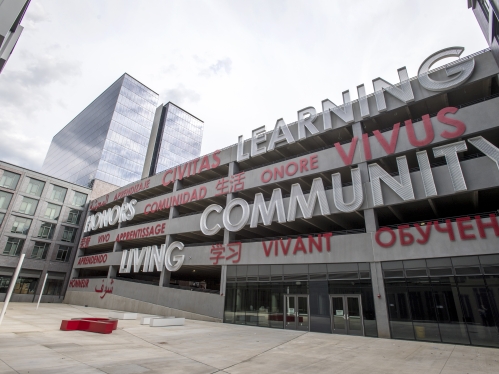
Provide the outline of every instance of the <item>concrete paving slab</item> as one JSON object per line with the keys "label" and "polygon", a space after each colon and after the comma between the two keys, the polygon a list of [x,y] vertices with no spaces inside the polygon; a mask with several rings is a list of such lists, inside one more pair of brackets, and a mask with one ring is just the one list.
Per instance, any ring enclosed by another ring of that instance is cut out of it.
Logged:
{"label": "concrete paving slab", "polygon": [[33,303],[12,303],[0,329],[0,374],[22,373],[37,374],[67,373],[74,374],[114,373],[127,374],[191,373],[196,374],[221,373],[241,374],[252,373],[315,373],[361,374],[419,373],[430,374],[499,373],[499,349],[422,342],[394,340],[302,332],[190,320],[186,319],[185,326],[173,326],[166,329],[152,329],[146,325],[140,325],[140,319],[119,321],[117,330],[108,335],[95,334],[81,331],[59,331],[61,319],[85,317],[107,317],[109,310],[62,304],[42,304],[37,312]]}

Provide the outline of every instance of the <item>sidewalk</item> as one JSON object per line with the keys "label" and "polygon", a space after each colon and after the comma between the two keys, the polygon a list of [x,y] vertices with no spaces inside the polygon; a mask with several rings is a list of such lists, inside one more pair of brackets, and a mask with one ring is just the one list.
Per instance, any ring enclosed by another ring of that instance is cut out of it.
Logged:
{"label": "sidewalk", "polygon": [[499,349],[452,345],[299,332],[188,320],[183,327],[154,328],[139,325],[140,321],[119,321],[118,329],[108,336],[78,331],[64,332],[59,330],[61,320],[86,316],[107,317],[108,310],[60,304],[42,304],[37,312],[34,303],[11,303],[0,329],[0,374],[15,373],[69,373],[73,374],[94,373],[124,374],[145,373],[197,373],[360,373],[364,374],[411,373],[425,374],[440,373],[454,374],[461,373],[499,373]]}

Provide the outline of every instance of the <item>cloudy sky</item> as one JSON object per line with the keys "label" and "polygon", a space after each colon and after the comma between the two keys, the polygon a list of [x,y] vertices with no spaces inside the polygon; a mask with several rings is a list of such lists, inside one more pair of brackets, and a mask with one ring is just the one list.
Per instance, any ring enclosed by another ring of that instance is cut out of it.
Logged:
{"label": "cloudy sky", "polygon": [[342,103],[341,91],[350,89],[352,99],[357,99],[356,86],[365,83],[368,93],[372,93],[372,78],[381,77],[393,83],[398,82],[397,69],[406,66],[411,77],[415,76],[422,61],[436,50],[452,46],[464,46],[466,55],[488,47],[471,11],[467,9],[466,0],[370,0],[358,1],[322,0],[160,0],[156,1],[94,0],[33,0],[22,23],[25,29],[0,78],[0,159],[29,168],[40,170],[52,137],[120,76],[126,72],[159,93],[162,102],[172,101],[203,120],[205,124],[202,154],[236,143],[238,135],[250,136],[251,130],[263,125],[270,131],[280,117],[288,123],[296,121],[296,111],[310,105],[320,111],[321,101],[327,98],[338,104]]}

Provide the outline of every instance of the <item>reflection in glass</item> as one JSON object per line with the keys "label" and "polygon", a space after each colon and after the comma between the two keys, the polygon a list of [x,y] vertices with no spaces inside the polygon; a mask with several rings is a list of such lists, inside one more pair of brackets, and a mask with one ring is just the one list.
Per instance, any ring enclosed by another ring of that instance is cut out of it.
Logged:
{"label": "reflection in glass", "polygon": [[34,215],[35,212],[38,204],[38,200],[33,199],[22,196],[21,197],[21,203],[18,212],[28,215]]}
{"label": "reflection in glass", "polygon": [[7,209],[9,205],[12,198],[13,194],[2,191],[0,191],[0,209]]}
{"label": "reflection in glass", "polygon": [[0,178],[0,186],[6,188],[14,190],[16,189],[18,181],[19,181],[20,175],[7,171],[3,170],[3,173]]}

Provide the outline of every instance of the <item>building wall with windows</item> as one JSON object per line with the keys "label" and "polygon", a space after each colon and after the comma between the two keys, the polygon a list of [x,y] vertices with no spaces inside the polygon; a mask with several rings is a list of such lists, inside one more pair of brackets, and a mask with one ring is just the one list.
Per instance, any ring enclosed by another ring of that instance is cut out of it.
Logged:
{"label": "building wall with windows", "polygon": [[72,262],[76,254],[76,248],[85,216],[87,203],[91,190],[80,186],[33,171],[2,162],[0,162],[0,301],[4,297],[21,254],[26,254],[11,301],[33,301],[42,292],[41,288],[44,277],[48,273],[47,283],[43,292],[42,302],[61,302],[69,278]]}
{"label": "building wall with windows", "polygon": [[169,102],[157,108],[155,117],[143,172],[142,177],[151,176],[155,174],[199,157],[201,150],[204,126],[204,122],[173,103]]}
{"label": "building wall with windows", "polygon": [[468,7],[471,8],[478,22],[486,40],[497,63],[499,64],[499,0],[468,0]]}
{"label": "building wall with windows", "polygon": [[[86,231],[80,241],[65,302],[134,311],[272,328],[473,345],[499,347],[499,126],[499,68],[489,48],[460,58],[433,70],[421,71],[411,79],[404,68],[399,69],[400,82],[373,81],[374,93],[366,96],[359,85],[358,99],[351,101],[346,91],[341,107],[327,100],[297,112],[297,122],[266,123],[255,124],[251,138],[239,137],[237,143],[147,177],[90,202]],[[438,59],[461,55],[462,48],[453,47],[438,51],[428,51],[428,58],[413,65],[429,68]],[[115,215],[123,209],[127,216],[119,222]]]}
{"label": "building wall with windows", "polygon": [[104,193],[140,179],[141,177],[158,98],[157,94],[127,74],[124,74],[59,132],[54,136],[42,168],[42,172],[73,183],[92,188],[96,180],[104,182],[98,187]]}

